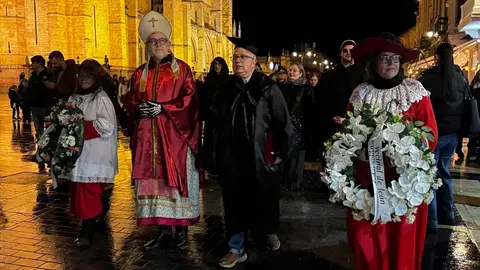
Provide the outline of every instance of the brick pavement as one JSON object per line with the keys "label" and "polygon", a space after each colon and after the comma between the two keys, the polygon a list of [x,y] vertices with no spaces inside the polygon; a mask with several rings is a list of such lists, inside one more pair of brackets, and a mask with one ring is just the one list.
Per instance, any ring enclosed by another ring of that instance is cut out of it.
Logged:
{"label": "brick pavement", "polygon": [[[223,211],[219,187],[213,180],[201,193],[201,223],[189,228],[189,245],[183,249],[171,249],[168,245],[154,252],[144,253],[141,248],[155,233],[155,228],[136,227],[135,222],[133,192],[130,182],[131,159],[126,138],[121,137],[119,145],[119,173],[113,190],[107,228],[96,233],[93,245],[89,250],[77,250],[72,244],[77,235],[79,224],[68,211],[67,194],[54,194],[49,191],[50,183],[48,176],[36,173],[36,164],[27,160],[34,150],[32,130],[23,126],[13,125],[7,99],[0,97],[0,204],[0,269],[210,269],[217,269],[217,259],[226,252],[222,220]],[[249,249],[249,261],[244,265],[238,265],[237,269],[354,269],[352,257],[347,248],[346,241],[345,208],[329,203],[326,194],[321,188],[317,173],[307,172],[305,190],[298,193],[283,191],[281,202],[281,223],[279,236],[282,241],[281,252],[273,253],[253,248]],[[460,219],[457,227],[442,229],[437,238],[427,241],[426,269],[474,269],[480,267],[478,251],[468,236],[465,225]]]}

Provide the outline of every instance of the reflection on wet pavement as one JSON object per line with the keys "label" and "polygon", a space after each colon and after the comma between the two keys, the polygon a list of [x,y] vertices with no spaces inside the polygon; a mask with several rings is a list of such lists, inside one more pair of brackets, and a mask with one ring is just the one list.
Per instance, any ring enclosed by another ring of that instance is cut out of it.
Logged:
{"label": "reflection on wet pavement", "polygon": [[[189,243],[186,248],[178,250],[166,246],[155,252],[145,253],[140,249],[155,233],[155,228],[137,227],[135,223],[133,192],[130,182],[131,160],[127,139],[120,135],[119,148],[119,171],[111,198],[111,208],[108,215],[107,228],[97,230],[92,248],[78,251],[72,244],[77,235],[79,224],[68,210],[68,194],[49,192],[50,182],[47,175],[37,173],[37,165],[27,160],[34,152],[32,129],[22,125],[13,124],[7,98],[1,97],[0,102],[0,180],[0,269],[26,269],[30,268],[59,269],[217,269],[217,259],[226,252],[222,220],[222,203],[218,185],[213,181],[201,192],[201,222],[189,229]],[[319,181],[318,174],[306,171],[304,191],[297,193],[282,191],[280,238],[282,242],[282,251],[275,253],[249,248],[249,262],[238,266],[234,269],[354,269],[352,257],[346,245],[345,208],[329,203],[328,196]],[[460,220],[457,227],[441,229],[436,239],[427,239],[425,269],[480,269],[480,257],[463,224]]]}

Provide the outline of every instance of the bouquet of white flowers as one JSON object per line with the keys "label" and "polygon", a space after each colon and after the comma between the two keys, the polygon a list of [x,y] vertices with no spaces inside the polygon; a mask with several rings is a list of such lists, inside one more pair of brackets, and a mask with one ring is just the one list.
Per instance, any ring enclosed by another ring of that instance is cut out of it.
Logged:
{"label": "bouquet of white flowers", "polygon": [[[331,197],[332,202],[342,201],[343,205],[352,209],[353,218],[357,220],[370,220],[374,223],[399,222],[404,215],[409,223],[413,223],[417,207],[424,202],[429,203],[433,200],[433,190],[441,186],[441,179],[436,178],[436,165],[434,155],[428,144],[428,140],[433,141],[431,130],[420,121],[412,122],[405,115],[394,114],[375,106],[364,104],[363,109],[347,113],[347,118],[343,119],[341,131],[336,133],[331,140],[325,143],[326,149],[324,154],[327,162],[325,172],[322,172],[322,179],[334,192]],[[355,179],[354,161],[362,156],[369,161],[373,190],[373,195]],[[384,157],[388,157],[386,162],[392,164],[395,168],[398,178],[387,182],[385,178]]]}
{"label": "bouquet of white flowers", "polygon": [[48,164],[52,176],[57,178],[61,175],[66,175],[73,169],[78,158],[80,157],[84,141],[84,118],[82,110],[78,108],[75,104],[61,101],[53,109],[52,113],[46,118],[47,128],[37,142],[38,147],[37,156],[38,159]]}

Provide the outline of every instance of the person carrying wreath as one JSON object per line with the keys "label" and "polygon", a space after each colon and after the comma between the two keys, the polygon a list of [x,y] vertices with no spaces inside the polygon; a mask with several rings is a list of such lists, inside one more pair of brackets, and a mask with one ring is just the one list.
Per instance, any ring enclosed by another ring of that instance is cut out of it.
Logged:
{"label": "person carrying wreath", "polygon": [[[351,96],[347,111],[361,110],[366,103],[386,110],[390,112],[404,115],[405,119],[413,122],[420,121],[431,130],[434,140],[428,142],[431,152],[435,148],[438,136],[437,126],[428,91],[418,81],[404,77],[402,64],[414,60],[418,56],[419,52],[405,48],[397,37],[389,33],[382,33],[380,37],[367,39],[357,44],[352,53],[356,63],[365,67],[368,75],[364,82],[355,89]],[[377,223],[373,225],[371,220],[355,220],[349,207],[347,214],[347,234],[349,245],[355,256],[357,269],[381,270],[396,269],[420,270],[423,249],[427,226],[428,206],[423,201],[418,207],[413,223],[409,223],[404,215],[398,222]],[[359,157],[354,162],[354,177],[360,184],[362,188],[367,189],[373,197],[373,185],[369,162]],[[384,165],[384,171],[385,181],[388,183],[399,178],[394,166]]]}
{"label": "person carrying wreath", "polygon": [[98,62],[92,59],[86,59],[79,67],[77,91],[67,100],[82,110],[84,115],[84,140],[82,152],[73,169],[65,178],[71,181],[70,188],[70,210],[82,223],[78,238],[74,242],[75,247],[89,247],[93,238],[96,219],[101,215],[103,210],[102,195],[105,185],[113,183],[115,176],[118,172],[117,141],[117,125],[115,111],[111,101],[103,88],[104,69]]}

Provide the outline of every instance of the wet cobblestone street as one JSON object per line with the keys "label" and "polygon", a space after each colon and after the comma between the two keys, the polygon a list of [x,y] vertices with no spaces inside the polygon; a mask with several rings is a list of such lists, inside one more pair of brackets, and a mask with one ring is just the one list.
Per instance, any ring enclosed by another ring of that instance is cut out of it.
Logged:
{"label": "wet cobblestone street", "polygon": [[[223,209],[219,187],[212,178],[209,185],[201,191],[201,222],[189,228],[189,243],[184,249],[173,249],[166,246],[154,252],[145,252],[140,248],[156,234],[155,228],[137,227],[135,218],[133,192],[130,181],[131,159],[127,139],[120,135],[119,148],[119,173],[116,178],[111,198],[111,208],[108,214],[107,228],[97,230],[92,247],[87,250],[79,250],[72,245],[79,228],[79,222],[69,213],[67,193],[54,193],[49,191],[51,183],[47,174],[38,173],[37,164],[28,160],[35,151],[33,126],[25,126],[18,121],[12,122],[8,98],[0,97],[0,269],[176,269],[218,269],[216,260],[227,252],[222,221]],[[281,251],[273,253],[253,248],[248,249],[249,259],[245,265],[239,265],[234,269],[355,269],[352,256],[347,248],[345,210],[342,206],[328,202],[328,195],[323,189],[317,173],[308,170],[305,175],[305,188],[300,192],[282,191],[281,208],[281,224],[279,234],[282,244]],[[480,255],[475,244],[471,239],[468,227],[457,215],[457,226],[443,226],[438,235],[427,237],[424,256],[424,269],[457,269],[461,270],[480,269]]]}

